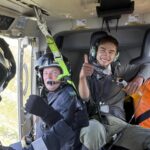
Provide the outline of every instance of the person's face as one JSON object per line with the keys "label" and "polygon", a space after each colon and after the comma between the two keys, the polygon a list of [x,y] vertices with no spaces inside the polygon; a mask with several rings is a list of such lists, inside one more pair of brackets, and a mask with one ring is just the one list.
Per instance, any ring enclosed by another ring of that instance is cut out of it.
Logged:
{"label": "person's face", "polygon": [[114,61],[117,51],[117,48],[116,47],[113,43],[109,42],[105,42],[107,43],[100,44],[98,48],[96,57],[98,64],[100,64],[102,67],[106,67]]}
{"label": "person's face", "polygon": [[[62,74],[61,73],[60,69],[56,67],[47,67],[49,68],[44,68],[43,71],[43,78],[45,87],[50,91],[54,91],[60,86],[60,82],[57,80],[58,75]],[[55,81],[54,85],[52,82],[52,84],[48,84],[48,81]]]}

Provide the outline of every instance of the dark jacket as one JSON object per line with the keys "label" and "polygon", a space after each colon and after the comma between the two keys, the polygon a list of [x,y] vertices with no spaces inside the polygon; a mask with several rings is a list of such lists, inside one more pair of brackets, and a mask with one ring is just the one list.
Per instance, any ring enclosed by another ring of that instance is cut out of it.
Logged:
{"label": "dark jacket", "polygon": [[99,102],[106,103],[104,104],[109,105],[109,113],[121,119],[125,120],[125,115],[124,106],[123,106],[126,94],[123,89],[123,84],[120,82],[118,82],[118,79],[122,79],[128,82],[136,76],[136,75],[144,77],[145,81],[150,75],[150,65],[148,64],[144,64],[146,65],[127,65],[123,66],[119,65],[114,65],[111,67],[112,73],[112,75],[98,75],[97,71],[96,73],[95,71],[92,76],[89,78],[88,79],[89,86],[91,94],[91,101],[94,102],[94,105],[99,105]]}
{"label": "dark jacket", "polygon": [[[82,104],[80,99],[78,99],[78,97],[74,89],[69,85],[64,85],[56,91],[54,92],[49,92],[47,96],[48,104],[49,105],[53,107],[56,110],[65,118],[68,113],[70,107],[72,103],[72,101],[76,101],[76,105],[77,109],[82,109]],[[79,141],[79,137],[80,129],[76,129],[72,134],[70,139],[62,148],[61,146],[61,150],[75,150],[80,149],[81,143]]]}
{"label": "dark jacket", "polygon": [[22,146],[21,142],[18,142],[10,145],[11,148],[8,149],[14,148],[12,149],[15,150],[60,150],[71,137],[72,139],[73,132],[74,132],[71,127],[66,124],[66,123],[63,119],[59,121],[52,127],[52,128],[41,137],[32,142],[31,145],[30,145],[26,148],[22,148]]}

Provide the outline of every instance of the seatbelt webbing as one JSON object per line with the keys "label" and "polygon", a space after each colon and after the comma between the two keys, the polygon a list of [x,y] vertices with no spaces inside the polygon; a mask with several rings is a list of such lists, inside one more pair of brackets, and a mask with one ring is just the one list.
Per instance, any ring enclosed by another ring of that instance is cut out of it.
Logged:
{"label": "seatbelt webbing", "polygon": [[42,16],[42,12],[40,8],[39,10],[39,8],[35,6],[33,7],[37,18],[37,23],[39,27],[39,28],[44,35],[46,39],[46,41],[50,49],[54,56],[54,60],[59,64],[61,68],[63,73],[62,74],[58,76],[58,80],[59,80],[63,78],[67,81],[68,85],[69,83],[77,92],[75,85],[71,79],[70,76],[71,76],[65,63],[63,59],[62,55],[57,46],[51,34],[49,33],[48,28],[46,24],[46,22]]}
{"label": "seatbelt webbing", "polygon": [[136,118],[136,121],[138,124],[149,118],[150,118],[150,110],[149,110],[145,112]]}

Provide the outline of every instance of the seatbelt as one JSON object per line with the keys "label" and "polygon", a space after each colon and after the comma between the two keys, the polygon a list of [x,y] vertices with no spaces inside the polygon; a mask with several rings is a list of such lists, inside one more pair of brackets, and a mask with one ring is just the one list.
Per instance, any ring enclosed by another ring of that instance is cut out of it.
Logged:
{"label": "seatbelt", "polygon": [[149,110],[145,112],[136,118],[136,123],[140,124],[140,123],[149,118],[150,118],[150,110]]}
{"label": "seatbelt", "polygon": [[54,39],[50,33],[49,34],[48,28],[46,24],[46,22],[42,16],[42,12],[41,9],[35,6],[33,7],[37,18],[37,23],[39,28],[44,35],[46,39],[46,41],[48,45],[48,46],[53,54],[54,58],[55,61],[59,64],[61,68],[63,73],[59,75],[57,79],[59,80],[63,78],[65,79],[65,82],[66,80],[68,84],[70,84],[76,91],[76,88],[73,82],[70,78],[71,74],[70,74],[66,65],[63,59],[62,55],[59,50],[54,40]]}
{"label": "seatbelt", "polygon": [[149,79],[145,81],[143,85],[141,85],[141,86],[137,92],[131,95],[132,99],[133,98],[135,113],[135,117],[136,123],[138,123],[140,126],[148,128],[150,127],[149,122],[150,124],[150,100],[149,102],[150,96],[150,79]]}

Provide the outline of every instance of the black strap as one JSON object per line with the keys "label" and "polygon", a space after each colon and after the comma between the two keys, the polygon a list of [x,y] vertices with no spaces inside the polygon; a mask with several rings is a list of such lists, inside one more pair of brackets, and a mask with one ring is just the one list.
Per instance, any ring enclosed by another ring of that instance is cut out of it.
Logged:
{"label": "black strap", "polygon": [[2,38],[0,38],[0,48],[3,50],[5,58],[7,59],[9,63],[8,74],[6,78],[2,88],[4,89],[12,78],[15,76],[16,72],[16,64],[13,56],[10,49],[9,50],[9,46],[6,41]]}
{"label": "black strap", "polygon": [[150,118],[150,110],[149,110],[145,112],[136,118],[136,121],[138,124],[149,118]]}

